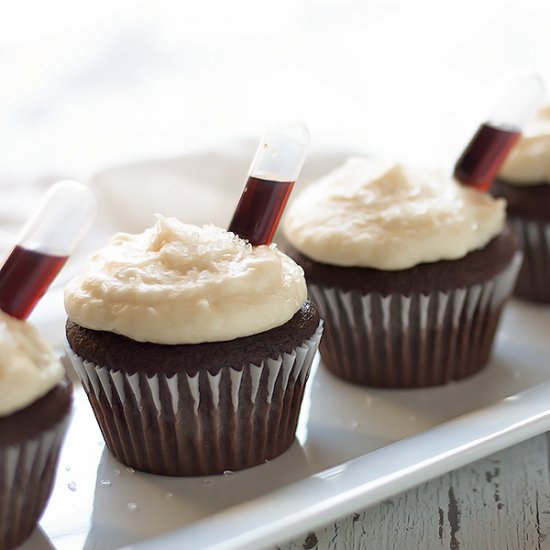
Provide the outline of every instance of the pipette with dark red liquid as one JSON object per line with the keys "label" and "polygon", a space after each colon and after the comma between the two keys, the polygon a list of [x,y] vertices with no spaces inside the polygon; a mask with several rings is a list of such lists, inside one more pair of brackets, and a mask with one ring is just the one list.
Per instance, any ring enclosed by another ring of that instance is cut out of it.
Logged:
{"label": "pipette with dark red liquid", "polygon": [[480,127],[467,146],[455,165],[454,174],[455,178],[464,184],[485,191],[489,188],[509,152],[518,139],[526,123],[531,119],[542,103],[544,96],[544,86],[541,78],[536,75],[526,75],[516,79],[508,89],[490,118]]}
{"label": "pipette with dark red liquid", "polygon": [[26,319],[66,262],[68,258],[90,227],[95,216],[96,204],[95,197],[85,185],[70,181],[62,181],[53,186],[45,197],[41,206],[25,227],[17,245],[13,248],[0,269],[0,309],[17,319]]}
{"label": "pipette with dark red liquid", "polygon": [[247,240],[254,246],[270,244],[272,240],[293,187],[302,168],[310,141],[308,128],[301,122],[279,124],[279,125],[268,131],[260,143],[251,165],[246,185],[230,224],[228,230]]}

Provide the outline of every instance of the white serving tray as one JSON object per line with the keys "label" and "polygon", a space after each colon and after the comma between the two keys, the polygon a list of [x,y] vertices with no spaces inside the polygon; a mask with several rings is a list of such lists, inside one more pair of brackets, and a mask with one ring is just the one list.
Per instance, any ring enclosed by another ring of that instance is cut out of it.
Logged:
{"label": "white serving tray", "polygon": [[483,372],[467,380],[440,388],[413,390],[379,390],[356,387],[337,380],[318,365],[309,381],[296,442],[286,454],[264,465],[230,475],[188,479],[162,477],[130,471],[111,457],[105,447],[82,389],[77,387],[75,412],[61,458],[54,493],[41,523],[41,528],[23,548],[29,550],[112,549],[127,546],[146,550],[197,549],[246,549],[270,547],[317,526],[372,504],[435,476],[550,429],[550,385],[548,373],[550,311],[514,302],[505,315],[491,364]]}
{"label": "white serving tray", "polygon": [[[230,475],[201,478],[169,478],[129,471],[107,453],[82,388],[76,388],[75,411],[60,461],[55,489],[39,529],[22,548],[26,550],[100,550],[128,547],[146,550],[197,549],[251,549],[272,547],[322,524],[362,508],[464,464],[550,429],[550,310],[513,301],[504,316],[491,363],[485,370],[470,379],[438,388],[415,390],[379,390],[351,386],[331,376],[320,366],[316,366],[308,384],[295,444],[281,457],[263,465]],[[207,195],[212,205],[229,203],[228,216],[239,194],[252,147],[245,145],[232,151],[212,151],[183,158],[124,167],[100,175],[96,182],[103,216],[101,230],[126,229],[134,231],[151,224],[149,208],[172,214],[194,222],[201,222],[196,183],[188,185],[189,200],[185,200],[186,183],[199,181],[201,189],[220,190]],[[45,297],[32,319],[54,345],[60,345],[63,335],[62,292],[58,289]],[[313,156],[305,171],[313,177],[340,160],[343,154]],[[116,216],[127,201],[130,189],[141,206],[139,216],[125,209],[124,224]]]}

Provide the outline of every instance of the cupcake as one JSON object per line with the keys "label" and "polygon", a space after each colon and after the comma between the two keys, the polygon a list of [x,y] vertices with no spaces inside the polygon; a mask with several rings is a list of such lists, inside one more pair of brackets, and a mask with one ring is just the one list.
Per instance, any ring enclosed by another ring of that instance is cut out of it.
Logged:
{"label": "cupcake", "polygon": [[512,289],[519,265],[515,239],[504,223],[505,202],[460,184],[441,174],[398,165],[389,166],[366,158],[353,158],[341,167],[306,189],[289,208],[284,224],[285,234],[290,244],[288,252],[304,269],[310,293],[325,321],[325,332],[320,348],[323,363],[334,374],[355,384],[399,388],[433,386],[464,378],[478,371],[487,363],[502,308]]}
{"label": "cupcake", "polygon": [[4,550],[16,547],[30,536],[44,510],[52,489],[60,447],[67,425],[71,403],[71,389],[65,378],[63,367],[30,323],[13,318],[0,310],[0,437],[0,548]]}
{"label": "cupcake", "polygon": [[524,256],[514,293],[519,297],[533,302],[550,304],[550,105],[540,111],[535,119],[526,129],[510,153],[492,187],[492,192],[495,196],[505,198],[508,204],[507,211],[508,218],[515,232]]}
{"label": "cupcake", "polygon": [[82,272],[66,288],[68,354],[84,386],[110,452],[123,463],[142,471],[167,475],[207,475],[254,466],[281,454],[292,444],[305,385],[323,328],[315,305],[308,301],[302,269],[274,246],[253,246],[231,233],[211,225],[201,227],[158,216],[155,226],[138,235],[118,234],[104,248],[92,256]]}

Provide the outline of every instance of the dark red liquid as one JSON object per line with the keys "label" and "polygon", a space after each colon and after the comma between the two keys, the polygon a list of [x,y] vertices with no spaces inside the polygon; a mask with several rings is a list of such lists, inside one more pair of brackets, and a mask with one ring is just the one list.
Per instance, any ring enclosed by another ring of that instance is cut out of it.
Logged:
{"label": "dark red liquid", "polygon": [[254,246],[271,243],[289,196],[295,182],[281,182],[257,178],[250,176],[248,180],[230,224],[228,230],[247,240]]}
{"label": "dark red liquid", "polygon": [[38,301],[48,288],[67,260],[67,256],[55,256],[27,249],[17,245],[12,251],[0,269],[0,309],[16,318],[26,319]]}
{"label": "dark red liquid", "polygon": [[520,136],[520,131],[513,129],[505,129],[493,127],[487,124],[482,124],[455,165],[454,175],[460,182],[477,188],[484,191],[488,189],[510,150]]}

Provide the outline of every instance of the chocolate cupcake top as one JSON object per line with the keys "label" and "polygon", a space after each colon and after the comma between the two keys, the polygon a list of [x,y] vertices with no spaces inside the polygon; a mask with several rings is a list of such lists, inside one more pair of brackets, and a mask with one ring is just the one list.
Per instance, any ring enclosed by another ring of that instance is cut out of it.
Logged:
{"label": "chocolate cupcake top", "polygon": [[114,236],[105,248],[92,255],[82,273],[69,283],[65,291],[65,306],[69,319],[86,328],[117,333],[138,341],[162,344],[189,344],[230,340],[259,333],[281,325],[290,320],[306,300],[307,292],[302,269],[274,245],[253,247],[246,241],[214,225],[197,226],[185,224],[175,219],[158,216],[155,226],[136,235],[122,233]]}
{"label": "chocolate cupcake top", "polygon": [[61,364],[33,326],[27,322],[19,320],[0,311],[0,417],[6,416],[26,407],[45,395],[57,385],[64,378],[64,370]]}
{"label": "chocolate cupcake top", "polygon": [[366,267],[384,270],[404,270],[423,263],[462,258],[471,251],[482,248],[503,229],[505,214],[505,202],[471,188],[463,186],[440,173],[398,165],[386,165],[371,159],[358,157],[350,159],[342,166],[305,190],[289,207],[284,225],[285,233],[292,245],[303,254],[318,262],[345,267]]}
{"label": "chocolate cupcake top", "polygon": [[512,149],[501,169],[498,177],[508,183],[518,185],[525,185],[550,184],[550,105],[540,110],[534,120],[527,126],[522,135]]}

